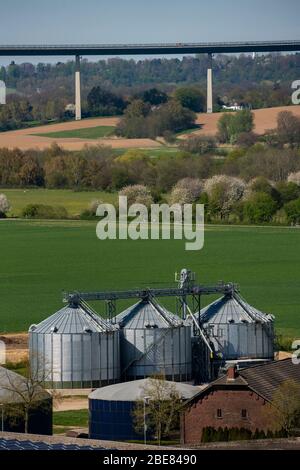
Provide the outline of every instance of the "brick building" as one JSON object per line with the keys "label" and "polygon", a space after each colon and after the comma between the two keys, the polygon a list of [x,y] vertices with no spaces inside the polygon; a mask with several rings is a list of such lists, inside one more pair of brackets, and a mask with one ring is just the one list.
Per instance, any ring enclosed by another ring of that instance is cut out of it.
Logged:
{"label": "brick building", "polygon": [[255,433],[256,429],[264,432],[277,430],[270,418],[270,414],[266,412],[266,408],[271,406],[272,397],[274,393],[282,383],[288,380],[293,380],[300,384],[300,365],[294,365],[290,358],[243,369],[238,371],[233,367],[229,368],[226,375],[214,381],[186,403],[181,418],[181,439],[183,444],[200,444],[203,429],[207,427],[220,428],[241,428],[248,429]]}

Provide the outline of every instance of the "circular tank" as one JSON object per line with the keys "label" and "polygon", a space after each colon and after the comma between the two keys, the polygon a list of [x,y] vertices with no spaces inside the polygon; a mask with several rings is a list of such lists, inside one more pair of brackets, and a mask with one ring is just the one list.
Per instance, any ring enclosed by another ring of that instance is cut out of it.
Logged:
{"label": "circular tank", "polygon": [[[0,415],[0,431],[3,417],[3,430],[7,432],[25,432],[25,423],[24,402],[30,403],[28,418],[28,432],[32,434],[39,434],[52,435],[52,398],[50,394],[46,392],[43,388],[38,386],[34,374],[29,374],[33,381],[33,386],[30,386],[30,381],[18,374],[3,367],[0,367],[0,402],[1,406]],[[28,396],[29,392],[34,398]]]}
{"label": "circular tank", "polygon": [[[142,434],[137,433],[134,424],[134,411],[137,402],[146,398],[148,393],[149,385],[151,389],[151,383],[149,378],[107,386],[93,391],[89,396],[89,437],[93,439],[114,440],[140,440],[144,438]],[[170,383],[166,382],[166,385],[175,386],[177,392],[183,401],[191,398],[199,392],[199,387],[187,384],[175,382]],[[150,439],[154,436],[146,435]]]}
{"label": "circular tank", "polygon": [[213,346],[216,353],[219,357],[226,360],[245,359],[274,359],[274,316],[263,313],[248,304],[236,293],[236,292],[225,295],[201,310],[200,322]]}
{"label": "circular tank", "polygon": [[116,316],[114,320],[120,327],[121,372],[122,376],[129,380],[140,379],[158,374],[163,374],[168,380],[186,381],[191,379],[191,328],[189,324],[169,312],[152,299],[147,299],[140,301]]}
{"label": "circular tank", "polygon": [[119,334],[118,327],[102,320],[99,316],[95,314],[86,303],[79,303],[66,306],[39,324],[31,326],[29,330],[29,342],[30,358],[32,366],[38,369],[45,382],[54,388],[93,388],[98,387],[119,381],[120,375]]}

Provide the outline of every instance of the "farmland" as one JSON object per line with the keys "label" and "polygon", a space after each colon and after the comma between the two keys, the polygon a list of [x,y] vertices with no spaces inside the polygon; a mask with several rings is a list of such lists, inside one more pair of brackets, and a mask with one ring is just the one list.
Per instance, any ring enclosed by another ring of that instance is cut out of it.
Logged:
{"label": "farmland", "polygon": [[[197,272],[198,283],[214,283],[220,280],[237,282],[240,286],[242,295],[253,305],[262,310],[276,315],[276,327],[282,333],[295,337],[300,335],[299,299],[300,283],[300,230],[290,228],[207,226],[204,250],[197,252],[184,251],[184,241],[176,240],[157,241],[139,240],[117,240],[99,241],[95,234],[95,222],[79,221],[62,221],[58,222],[42,221],[0,220],[1,256],[0,277],[1,312],[0,332],[25,331],[31,323],[36,323],[62,307],[61,296],[63,290],[80,290],[113,289],[172,285],[175,272],[186,266]],[[104,313],[104,306],[100,303],[94,305],[100,313]],[[174,310],[174,299],[164,303]],[[213,299],[205,297],[203,304]],[[119,308],[125,305],[120,303]]]}
{"label": "farmland", "polygon": [[[17,147],[23,150],[34,148],[44,149],[49,147],[53,142],[57,141],[62,148],[75,151],[82,149],[86,145],[96,145],[102,143],[116,149],[140,148],[151,149],[153,148],[162,149],[166,148],[157,140],[153,140],[149,138],[130,139],[124,138],[117,138],[111,134],[121,118],[117,117],[101,117],[99,118],[90,118],[79,121],[75,121],[63,122],[4,132],[0,132],[0,147],[6,147],[12,149]],[[298,116],[300,115],[300,106],[283,106],[281,107],[258,109],[253,111],[254,116],[255,130],[256,134],[263,134],[268,130],[276,127],[277,114],[282,111],[291,111]],[[184,139],[194,133],[199,134],[215,135],[217,132],[217,122],[223,113],[211,113],[213,114],[200,113],[197,117],[195,128],[186,130],[178,135],[178,139]]]}
{"label": "farmland", "polygon": [[114,135],[115,127],[111,126],[95,126],[97,127],[92,127],[77,129],[61,131],[33,134],[42,137],[48,137],[53,139],[68,138],[92,139],[97,139],[106,137]]}
{"label": "farmland", "polygon": [[42,204],[54,206],[62,206],[67,209],[69,216],[78,216],[83,210],[87,209],[93,200],[100,200],[104,202],[114,202],[116,199],[116,194],[106,192],[96,191],[91,192],[87,191],[58,190],[44,189],[30,189],[26,190],[20,189],[0,189],[0,194],[5,193],[11,205],[10,216],[20,216],[23,208],[30,204]]}

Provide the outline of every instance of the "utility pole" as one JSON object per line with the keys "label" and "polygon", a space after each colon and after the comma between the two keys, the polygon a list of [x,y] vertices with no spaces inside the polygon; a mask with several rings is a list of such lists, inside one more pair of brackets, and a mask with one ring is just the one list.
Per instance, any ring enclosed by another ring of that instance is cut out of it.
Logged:
{"label": "utility pole", "polygon": [[148,404],[148,400],[151,398],[147,396],[143,398],[144,405],[143,409],[144,407],[143,419],[144,417],[144,443],[146,446],[147,440],[147,431],[146,414],[146,405]]}

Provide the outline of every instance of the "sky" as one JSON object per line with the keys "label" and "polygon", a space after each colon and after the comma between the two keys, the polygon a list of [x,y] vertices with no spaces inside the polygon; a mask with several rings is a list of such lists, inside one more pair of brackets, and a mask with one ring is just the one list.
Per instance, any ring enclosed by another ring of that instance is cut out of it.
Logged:
{"label": "sky", "polygon": [[[187,42],[300,39],[299,23],[300,11],[300,0],[144,0],[52,0],[48,1],[36,0],[0,0],[0,44],[75,44],[181,42]],[[18,58],[18,62],[27,60]],[[4,59],[0,58],[2,64]]]}

